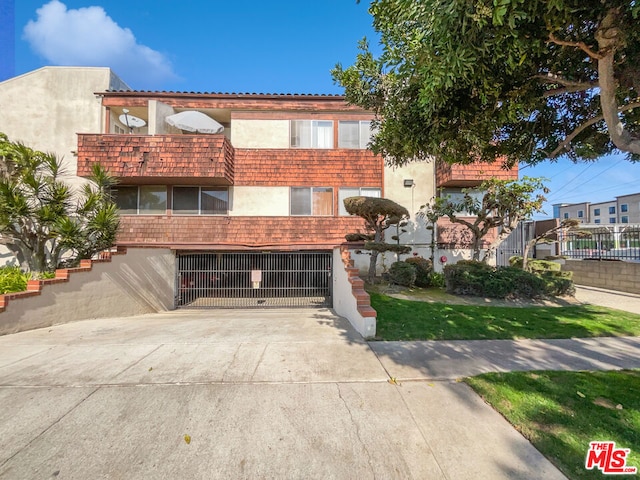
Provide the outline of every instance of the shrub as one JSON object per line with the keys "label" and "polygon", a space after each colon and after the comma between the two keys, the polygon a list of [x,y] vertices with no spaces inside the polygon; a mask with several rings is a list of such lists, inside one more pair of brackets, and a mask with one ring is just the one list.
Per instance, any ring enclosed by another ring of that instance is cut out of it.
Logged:
{"label": "shrub", "polygon": [[22,272],[18,266],[5,266],[0,268],[0,294],[18,292],[26,290],[27,286],[27,282],[30,278],[29,274]]}
{"label": "shrub", "polygon": [[429,276],[429,285],[432,287],[440,288],[444,288],[445,286],[445,277],[443,273],[437,272],[432,272]]}
{"label": "shrub", "polygon": [[412,264],[401,261],[399,261],[392,264],[388,272],[389,278],[391,282],[399,285],[406,286],[410,287],[414,285],[416,281],[416,267]]}
{"label": "shrub", "polygon": [[569,272],[563,272],[547,271],[539,273],[528,272],[514,266],[494,268],[488,265],[478,262],[461,261],[456,264],[446,266],[444,270],[447,292],[462,295],[471,295],[498,298],[511,298],[515,297],[534,298],[546,295],[562,295],[573,294],[575,290]]}
{"label": "shrub", "polygon": [[433,272],[433,267],[431,261],[422,257],[412,257],[405,260],[405,262],[410,264],[414,266],[416,271],[416,276],[415,285],[423,288],[431,286],[431,275]]}

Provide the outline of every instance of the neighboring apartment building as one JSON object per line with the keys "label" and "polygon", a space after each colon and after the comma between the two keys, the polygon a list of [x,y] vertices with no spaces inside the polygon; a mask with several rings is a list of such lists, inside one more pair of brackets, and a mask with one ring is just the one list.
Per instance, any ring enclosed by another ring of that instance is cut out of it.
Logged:
{"label": "neighboring apartment building", "polygon": [[[371,113],[347,104],[341,95],[201,93],[132,91],[117,82],[95,85],[85,81],[85,88],[94,88],[89,96],[85,90],[70,107],[91,119],[86,125],[75,116],[66,127],[78,133],[75,146],[61,145],[57,152],[77,151],[72,170],[80,177],[89,177],[93,164],[100,163],[121,181],[114,193],[121,212],[121,227],[117,242],[123,246],[170,250],[176,264],[176,306],[255,306],[256,300],[276,305],[330,305],[333,251],[344,242],[344,234],[364,230],[363,220],[347,215],[342,200],[353,195],[383,196],[404,205],[411,214],[411,222],[400,241],[412,245],[414,253],[429,257],[430,233],[415,215],[421,205],[429,201],[441,187],[448,194],[473,186],[492,176],[509,179],[517,179],[517,169],[505,172],[498,165],[434,166],[434,162],[416,162],[403,167],[386,167],[383,159],[366,149],[371,132]],[[172,126],[167,118],[184,111],[198,111],[225,128],[217,133],[199,133]],[[439,241],[449,259],[458,258],[465,245],[455,234],[455,229],[440,222]],[[37,113],[58,124],[59,111],[43,108]],[[38,75],[59,74],[67,82],[67,71],[46,68],[32,73]],[[7,132],[12,139],[37,140],[14,131]],[[39,105],[47,101],[47,92],[40,91]],[[369,258],[355,256],[364,267]],[[6,123],[0,120],[0,132]],[[37,149],[43,143],[32,142]]]}
{"label": "neighboring apartment building", "polygon": [[616,197],[614,200],[596,203],[591,203],[587,202],[572,204],[558,204],[554,205],[554,218],[566,219],[571,218],[578,218],[582,223],[593,224],[640,224],[640,193],[636,193]]}

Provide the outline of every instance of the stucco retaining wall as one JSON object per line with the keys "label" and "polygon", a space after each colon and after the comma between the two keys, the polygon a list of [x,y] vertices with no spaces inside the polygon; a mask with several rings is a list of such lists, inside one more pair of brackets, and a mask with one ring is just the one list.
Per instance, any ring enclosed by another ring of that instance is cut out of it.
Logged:
{"label": "stucco retaining wall", "polygon": [[568,260],[566,260],[562,266],[562,271],[572,271],[574,283],[581,285],[590,286],[631,293],[640,294],[640,263],[636,263],[617,261]]}
{"label": "stucco retaining wall", "polygon": [[169,249],[139,248],[129,248],[125,254],[115,255],[108,261],[83,261],[80,268],[57,270],[56,279],[29,282],[28,291],[0,296],[4,309],[0,314],[0,334],[12,333],[85,319],[136,315],[172,309],[174,305],[175,256]]}

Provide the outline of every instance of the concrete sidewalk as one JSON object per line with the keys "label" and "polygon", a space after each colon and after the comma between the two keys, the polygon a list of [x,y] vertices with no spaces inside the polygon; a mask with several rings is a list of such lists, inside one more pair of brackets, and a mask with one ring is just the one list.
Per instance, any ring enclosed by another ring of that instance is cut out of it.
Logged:
{"label": "concrete sidewalk", "polygon": [[624,292],[610,290],[594,287],[576,285],[576,291],[575,298],[583,303],[588,303],[621,310],[633,313],[640,314],[640,295]]}
{"label": "concrete sidewalk", "polygon": [[246,478],[331,479],[373,478],[398,479],[562,479],[561,473],[465,384],[447,381],[394,384],[372,350],[345,320],[326,310],[222,310],[214,311],[181,311],[135,317],[85,321],[0,337],[0,479],[45,478],[68,479],[107,478],[158,479],[171,478],[210,479]]}

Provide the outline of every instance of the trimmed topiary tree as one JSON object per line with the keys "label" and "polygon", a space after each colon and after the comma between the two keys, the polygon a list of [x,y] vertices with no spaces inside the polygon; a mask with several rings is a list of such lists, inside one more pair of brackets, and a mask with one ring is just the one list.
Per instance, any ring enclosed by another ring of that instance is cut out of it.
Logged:
{"label": "trimmed topiary tree", "polygon": [[384,243],[384,230],[409,218],[409,214],[406,208],[388,199],[372,197],[357,196],[345,198],[344,203],[347,213],[364,218],[368,234],[348,234],[346,240],[353,239],[355,235],[359,236],[361,240],[365,240],[364,249],[369,250],[371,256],[368,274],[368,281],[373,282],[375,278],[378,253],[390,251],[400,254],[407,254],[412,247],[395,244]]}

